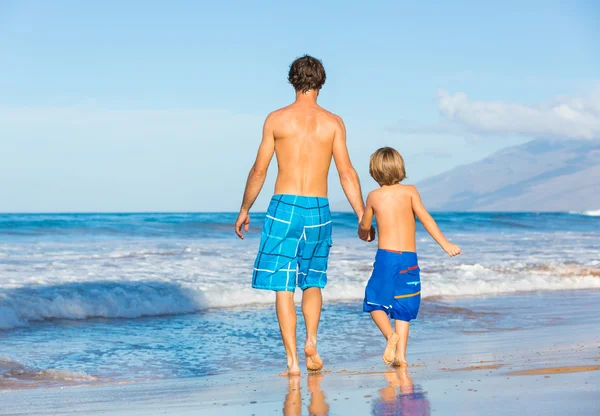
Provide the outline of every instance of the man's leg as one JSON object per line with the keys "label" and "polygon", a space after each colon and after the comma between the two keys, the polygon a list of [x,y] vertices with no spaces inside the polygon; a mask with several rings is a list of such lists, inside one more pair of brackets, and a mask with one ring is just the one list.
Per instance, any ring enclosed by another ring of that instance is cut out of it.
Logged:
{"label": "man's leg", "polygon": [[296,311],[294,303],[294,293],[287,291],[276,291],[276,311],[287,359],[287,375],[300,375],[299,362],[297,353],[296,334]]}
{"label": "man's leg", "polygon": [[321,370],[323,363],[316,349],[317,339],[317,334],[322,306],[322,298],[321,289],[317,287],[310,287],[303,291],[302,306],[302,310],[306,327],[306,336],[305,349],[307,369],[311,371],[317,371]]}

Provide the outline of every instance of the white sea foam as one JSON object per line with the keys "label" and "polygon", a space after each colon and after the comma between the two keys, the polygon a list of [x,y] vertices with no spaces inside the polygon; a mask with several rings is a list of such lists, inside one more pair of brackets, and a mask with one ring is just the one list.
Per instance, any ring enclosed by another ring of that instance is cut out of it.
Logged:
{"label": "white sea foam", "polygon": [[[0,310],[0,328],[7,329],[34,321],[59,318],[66,319],[107,318],[134,318],[145,316],[188,313],[209,308],[273,303],[273,296],[271,292],[252,290],[248,284],[228,282],[197,285],[189,282],[152,283],[140,282],[93,282],[23,289],[12,289],[4,293],[3,306]],[[562,265],[521,270],[517,268],[499,269],[491,268],[478,264],[466,265],[462,264],[440,271],[434,271],[440,267],[433,267],[431,272],[422,271],[423,296],[462,296],[545,290],[559,290],[593,288],[600,289],[600,280],[597,270]],[[363,297],[368,272],[338,269],[332,266],[329,285],[324,292],[324,301],[358,300]]]}
{"label": "white sea foam", "polygon": [[589,216],[600,216],[600,209],[596,210],[592,210],[584,211],[584,213],[582,214]]}
{"label": "white sea foam", "polygon": [[39,369],[31,367],[9,357],[0,357],[0,377],[14,381],[23,382],[33,381],[37,382],[52,381],[97,381],[97,377],[92,376],[82,371],[75,371],[60,369]]}
{"label": "white sea foam", "polygon": [[[165,245],[162,241],[155,242],[139,241],[62,242],[13,244],[0,247],[9,256],[0,263],[0,329],[8,329],[38,321],[53,319],[124,318],[195,312],[211,308],[258,304],[272,304],[274,297],[271,292],[254,290],[250,287],[250,278],[257,242],[251,242],[238,247],[229,242],[203,242]],[[597,236],[565,233],[560,235],[471,235],[462,243],[463,255],[449,260],[432,241],[420,243],[420,261],[422,270],[423,296],[466,296],[528,291],[600,288]],[[328,285],[324,293],[324,301],[361,300],[370,272],[376,247],[352,240],[342,240],[335,243],[331,254]],[[525,245],[523,237],[530,238]]]}

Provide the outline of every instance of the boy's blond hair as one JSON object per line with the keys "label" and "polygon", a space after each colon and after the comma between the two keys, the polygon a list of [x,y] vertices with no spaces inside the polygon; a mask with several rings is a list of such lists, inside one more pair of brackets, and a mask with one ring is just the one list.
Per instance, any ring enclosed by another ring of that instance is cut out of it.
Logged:
{"label": "boy's blond hair", "polygon": [[369,173],[380,186],[397,184],[406,178],[406,174],[403,157],[401,155],[398,151],[390,147],[384,147],[375,151],[370,158],[370,162]]}

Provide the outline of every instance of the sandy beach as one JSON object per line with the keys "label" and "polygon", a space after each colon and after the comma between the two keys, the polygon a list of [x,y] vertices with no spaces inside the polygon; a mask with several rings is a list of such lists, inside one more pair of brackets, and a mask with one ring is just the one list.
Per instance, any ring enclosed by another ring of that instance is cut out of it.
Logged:
{"label": "sandy beach", "polygon": [[[378,355],[383,346],[382,339],[374,339],[370,356],[364,360],[326,367],[322,374],[309,374],[287,379],[260,368],[233,373],[183,380],[130,383],[115,383],[105,382],[83,386],[64,385],[29,389],[15,389],[5,384],[0,392],[0,415],[66,414],[111,414],[136,415],[181,414],[223,415],[304,414],[356,415],[497,414],[596,414],[600,409],[600,334],[597,330],[600,320],[598,312],[590,313],[600,296],[598,291],[574,291],[557,293],[532,293],[524,295],[499,296],[494,299],[497,305],[523,302],[531,304],[531,308],[525,312],[542,325],[525,329],[512,328],[463,331],[440,342],[423,342],[413,338],[409,347],[410,368],[403,370],[386,369]],[[468,303],[475,314],[477,301],[489,306],[490,299],[483,299],[452,299],[457,310]]]}

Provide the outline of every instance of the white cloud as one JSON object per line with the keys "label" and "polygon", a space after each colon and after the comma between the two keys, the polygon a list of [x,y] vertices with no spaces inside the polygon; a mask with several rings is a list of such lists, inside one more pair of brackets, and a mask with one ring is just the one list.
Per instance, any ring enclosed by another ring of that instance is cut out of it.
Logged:
{"label": "white cloud", "polygon": [[[439,90],[437,95],[438,107],[441,113],[451,124],[443,123],[437,127],[448,126],[448,133],[453,134],[456,126],[471,134],[484,135],[502,134],[507,135],[519,135],[533,137],[567,139],[595,139],[600,138],[600,89],[585,97],[558,97],[552,101],[531,106],[500,101],[479,101],[470,99],[465,93],[459,93],[451,94],[444,90]],[[426,130],[432,130],[429,126]]]}

